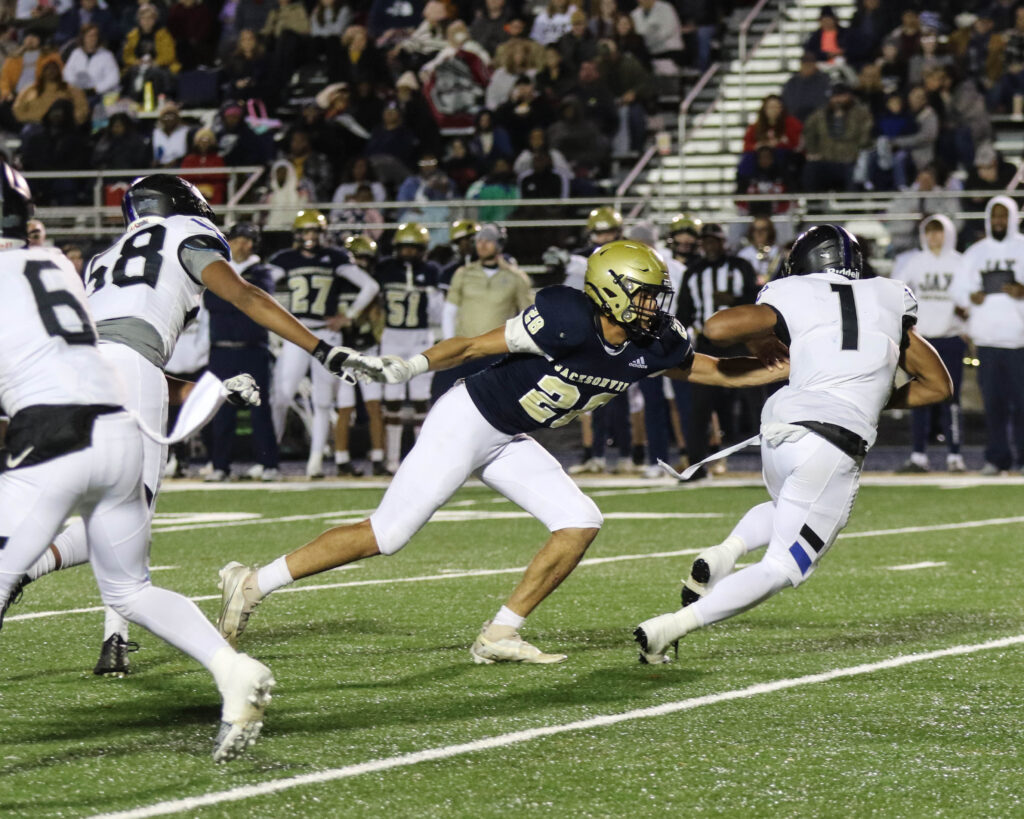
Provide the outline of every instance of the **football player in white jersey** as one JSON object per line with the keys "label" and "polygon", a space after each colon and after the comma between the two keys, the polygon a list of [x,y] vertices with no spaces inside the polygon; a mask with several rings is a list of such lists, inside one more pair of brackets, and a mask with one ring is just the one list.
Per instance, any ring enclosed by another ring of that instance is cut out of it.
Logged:
{"label": "football player in white jersey", "polygon": [[[88,263],[85,280],[89,305],[97,325],[100,351],[119,373],[128,391],[126,407],[138,413],[150,429],[164,430],[167,418],[168,394],[163,370],[190,315],[197,311],[203,290],[207,287],[255,321],[306,351],[337,375],[348,353],[319,339],[264,291],[244,281],[229,264],[231,249],[212,221],[215,214],[196,187],[173,175],[157,174],[137,179],[126,192],[122,205],[126,231],[120,239]],[[88,558],[84,523],[76,520],[56,538],[53,546],[29,572],[30,580],[54,570],[84,563]],[[93,672],[123,676],[127,669],[127,623],[115,610],[107,607],[102,654]],[[167,456],[166,446],[147,440],[143,444],[143,485],[152,512]]]}
{"label": "football player in white jersey", "polygon": [[[731,344],[776,337],[789,346],[790,382],[767,401],[762,412],[761,449],[764,481],[772,499],[751,509],[724,542],[699,554],[683,587],[683,609],[646,620],[634,631],[642,662],[664,662],[667,647],[691,631],[746,611],[787,587],[795,587],[808,578],[846,524],[856,496],[863,457],[876,439],[879,415],[884,408],[923,406],[948,399],[953,392],[950,376],[935,350],[913,329],[917,319],[917,299],[903,283],[880,278],[860,279],[864,263],[857,240],[839,225],[817,225],[795,241],[783,277],[763,287],[755,304],[720,311],[705,323],[704,333],[717,344]],[[731,574],[738,558],[750,550],[768,546],[762,561]],[[912,377],[903,387],[893,389],[897,365]]]}
{"label": "football player in white jersey", "polygon": [[30,193],[24,178],[5,163],[0,163],[2,214],[0,240],[0,402],[11,416],[0,478],[0,624],[10,596],[69,515],[82,514],[91,564],[104,602],[203,664],[213,675],[223,698],[222,725],[213,750],[215,761],[231,760],[256,740],[274,680],[268,667],[233,650],[189,599],[151,584],[148,569],[149,510],[142,483],[143,451],[139,427],[125,409],[127,394],[112,362],[97,350],[97,330],[90,316],[82,283],[72,265],[63,257],[41,248],[27,248],[26,223],[31,210]]}

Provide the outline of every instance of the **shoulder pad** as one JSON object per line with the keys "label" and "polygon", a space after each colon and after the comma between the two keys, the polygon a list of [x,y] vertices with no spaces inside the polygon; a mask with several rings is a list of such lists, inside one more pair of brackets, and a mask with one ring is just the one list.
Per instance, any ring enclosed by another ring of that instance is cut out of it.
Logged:
{"label": "shoulder pad", "polygon": [[580,345],[593,330],[594,307],[588,298],[576,289],[560,285],[556,285],[539,290],[534,301],[539,314],[551,331],[556,333],[563,345],[569,347]]}

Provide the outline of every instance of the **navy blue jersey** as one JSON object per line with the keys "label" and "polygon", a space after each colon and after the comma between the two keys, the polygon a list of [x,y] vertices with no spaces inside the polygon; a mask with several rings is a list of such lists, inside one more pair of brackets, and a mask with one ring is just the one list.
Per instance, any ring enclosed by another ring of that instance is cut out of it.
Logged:
{"label": "navy blue jersey", "polygon": [[290,294],[288,309],[296,317],[309,320],[321,320],[339,313],[339,299],[346,288],[354,286],[347,279],[337,273],[338,268],[352,263],[347,252],[337,248],[317,247],[310,257],[297,249],[285,249],[274,254],[267,262],[271,265],[280,268]]}
{"label": "navy blue jersey", "polygon": [[496,429],[509,434],[525,433],[544,427],[562,427],[581,414],[598,408],[645,377],[675,367],[690,368],[694,352],[683,327],[677,320],[657,339],[644,347],[628,341],[618,347],[610,347],[600,336],[598,310],[586,295],[571,287],[553,286],[538,291],[534,305],[523,312],[521,320],[527,333],[544,354],[511,354],[490,368],[468,378],[466,384],[470,395],[480,412]]}
{"label": "navy blue jersey", "polygon": [[373,273],[381,285],[381,292],[384,303],[386,327],[397,329],[425,329],[429,328],[428,309],[428,290],[438,286],[439,270],[433,262],[405,260],[393,256],[380,260]]}

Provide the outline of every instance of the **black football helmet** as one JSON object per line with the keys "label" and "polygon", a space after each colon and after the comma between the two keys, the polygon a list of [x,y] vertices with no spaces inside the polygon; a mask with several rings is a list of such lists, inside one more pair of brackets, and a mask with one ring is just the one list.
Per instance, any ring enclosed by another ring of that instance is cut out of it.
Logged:
{"label": "black football helmet", "polygon": [[835,273],[850,279],[860,279],[864,269],[863,256],[858,240],[845,229],[835,224],[816,225],[802,234],[795,240],[781,276],[802,275],[823,272]]}
{"label": "black football helmet", "polygon": [[27,182],[21,173],[5,162],[0,161],[0,191],[2,214],[0,225],[0,237],[7,240],[14,240],[23,244],[27,242],[27,222],[32,218],[33,212],[32,195]]}
{"label": "black football helmet", "polygon": [[195,186],[176,176],[168,174],[155,174],[136,179],[125,194],[122,203],[122,210],[126,227],[143,216],[153,216],[168,217],[174,215],[191,215],[213,220],[215,213],[204,197]]}

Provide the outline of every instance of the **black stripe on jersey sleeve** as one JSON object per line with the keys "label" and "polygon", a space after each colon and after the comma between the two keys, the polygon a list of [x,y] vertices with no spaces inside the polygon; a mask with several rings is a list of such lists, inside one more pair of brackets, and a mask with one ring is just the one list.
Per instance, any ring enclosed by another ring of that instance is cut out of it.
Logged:
{"label": "black stripe on jersey sleeve", "polygon": [[791,338],[785,318],[779,310],[772,304],[766,304],[776,315],[776,324],[774,328],[775,335],[788,347],[791,343]]}

